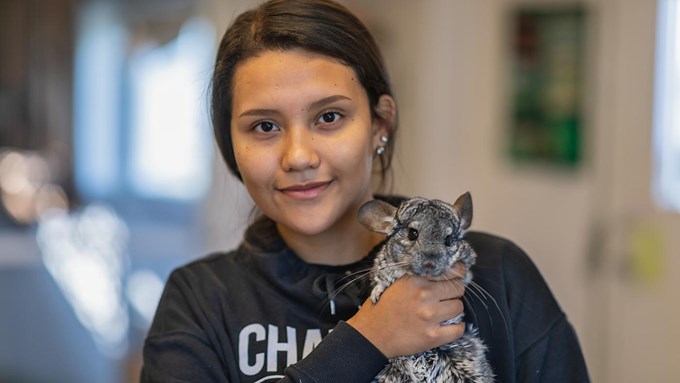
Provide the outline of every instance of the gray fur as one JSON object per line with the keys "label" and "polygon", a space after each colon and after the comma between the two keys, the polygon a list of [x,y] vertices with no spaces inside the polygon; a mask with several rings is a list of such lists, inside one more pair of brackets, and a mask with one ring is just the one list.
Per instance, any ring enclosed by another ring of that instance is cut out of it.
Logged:
{"label": "gray fur", "polygon": [[[388,238],[377,254],[373,271],[373,288],[370,299],[376,304],[384,290],[397,279],[407,274],[434,277],[441,275],[457,262],[462,262],[468,271],[461,281],[466,285],[473,279],[470,270],[476,259],[476,253],[463,237],[472,220],[472,203],[470,193],[465,193],[459,197],[453,206],[443,201],[414,198],[403,202],[398,209],[382,201],[374,200],[363,205],[359,212],[359,221],[372,230],[386,234]],[[485,356],[486,348],[473,325],[467,324],[465,335],[456,341],[415,355],[392,358],[389,363],[373,381],[377,383],[425,382],[430,383],[459,382],[481,383],[494,382],[493,373]],[[443,323],[443,325],[462,322],[462,314]],[[417,230],[417,239],[408,238],[411,230]]]}

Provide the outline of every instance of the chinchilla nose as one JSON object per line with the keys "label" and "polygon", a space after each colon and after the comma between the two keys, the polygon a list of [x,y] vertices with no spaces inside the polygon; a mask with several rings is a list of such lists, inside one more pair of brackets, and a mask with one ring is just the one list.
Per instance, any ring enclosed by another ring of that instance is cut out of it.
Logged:
{"label": "chinchilla nose", "polygon": [[447,254],[446,248],[437,243],[430,243],[425,246],[422,246],[420,250],[423,257],[423,259],[430,260],[436,260],[445,258]]}
{"label": "chinchilla nose", "polygon": [[442,262],[443,255],[438,252],[428,252],[422,254],[418,262],[414,265],[414,269],[418,275],[423,275],[436,276],[442,273],[443,269],[444,262]]}
{"label": "chinchilla nose", "polygon": [[422,261],[424,265],[436,266],[442,263],[443,263],[443,259],[445,258],[445,253],[441,252],[425,252],[427,253],[423,253],[421,260]]}
{"label": "chinchilla nose", "polygon": [[428,251],[430,252],[425,252],[423,253],[423,257],[425,260],[432,261],[436,260],[442,257],[442,253],[437,251]]}

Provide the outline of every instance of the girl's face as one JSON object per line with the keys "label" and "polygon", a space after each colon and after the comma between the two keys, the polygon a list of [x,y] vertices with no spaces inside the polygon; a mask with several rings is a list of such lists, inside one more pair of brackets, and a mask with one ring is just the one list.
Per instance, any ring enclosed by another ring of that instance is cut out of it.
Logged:
{"label": "girl's face", "polygon": [[286,51],[268,51],[242,62],[235,71],[233,82],[233,104],[231,132],[236,161],[249,194],[264,214],[276,221],[282,233],[294,233],[309,236],[325,233],[357,224],[356,213],[359,206],[372,198],[371,183],[374,152],[380,144],[380,135],[387,135],[386,124],[372,118],[367,94],[351,68],[329,57],[299,49]]}

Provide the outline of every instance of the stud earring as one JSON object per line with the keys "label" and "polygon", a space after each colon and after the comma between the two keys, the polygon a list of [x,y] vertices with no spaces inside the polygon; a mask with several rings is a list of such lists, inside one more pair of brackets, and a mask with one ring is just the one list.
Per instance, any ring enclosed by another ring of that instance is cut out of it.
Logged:
{"label": "stud earring", "polygon": [[[376,154],[378,155],[382,155],[385,151],[386,150],[384,145],[380,146],[376,149]],[[387,144],[389,140],[389,137],[385,135],[381,135],[379,138],[380,142],[384,144]]]}

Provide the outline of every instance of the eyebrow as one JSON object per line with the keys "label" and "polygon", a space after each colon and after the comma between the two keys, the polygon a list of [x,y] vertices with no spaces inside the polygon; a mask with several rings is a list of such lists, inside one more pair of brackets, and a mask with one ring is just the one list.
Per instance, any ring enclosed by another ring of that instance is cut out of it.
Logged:
{"label": "eyebrow", "polygon": [[[343,95],[332,95],[318,100],[313,102],[309,105],[308,109],[316,109],[335,102],[343,100],[347,100],[351,101],[351,98]],[[280,113],[276,110],[272,109],[249,109],[240,114],[239,117],[250,116],[270,116],[277,115]]]}
{"label": "eyebrow", "polygon": [[351,101],[352,100],[348,97],[343,95],[332,95],[334,96],[329,96],[321,99],[314,102],[309,105],[309,109],[316,109],[326,105],[329,104],[339,101],[343,100],[347,100]]}

